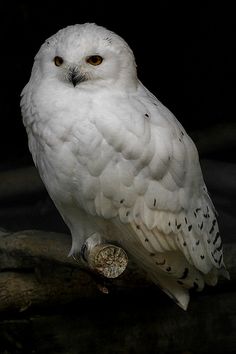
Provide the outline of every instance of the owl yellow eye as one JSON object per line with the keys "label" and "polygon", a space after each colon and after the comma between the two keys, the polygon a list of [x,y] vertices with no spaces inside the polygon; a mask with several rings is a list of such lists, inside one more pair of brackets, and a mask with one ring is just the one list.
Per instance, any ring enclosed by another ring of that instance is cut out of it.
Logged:
{"label": "owl yellow eye", "polygon": [[59,56],[55,56],[54,59],[54,64],[57,66],[61,66],[63,63],[63,58]]}
{"label": "owl yellow eye", "polygon": [[102,63],[103,59],[101,56],[97,55],[92,55],[94,56],[91,56],[86,59],[87,63],[88,63],[95,66],[100,65]]}

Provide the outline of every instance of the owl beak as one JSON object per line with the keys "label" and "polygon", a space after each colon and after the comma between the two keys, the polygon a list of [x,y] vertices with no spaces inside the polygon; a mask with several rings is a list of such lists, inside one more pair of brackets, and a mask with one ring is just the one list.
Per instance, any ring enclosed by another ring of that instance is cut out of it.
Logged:
{"label": "owl beak", "polygon": [[75,68],[70,68],[68,75],[68,80],[72,83],[75,88],[76,86],[76,85],[86,80],[85,76],[78,72],[79,71]]}

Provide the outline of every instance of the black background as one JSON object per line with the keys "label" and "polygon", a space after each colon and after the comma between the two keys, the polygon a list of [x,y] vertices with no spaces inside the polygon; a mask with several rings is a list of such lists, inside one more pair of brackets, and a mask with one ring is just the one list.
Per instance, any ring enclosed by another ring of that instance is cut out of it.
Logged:
{"label": "black background", "polygon": [[[20,92],[29,79],[34,57],[44,40],[65,26],[76,23],[93,22],[106,27],[116,32],[126,40],[134,51],[138,67],[139,78],[178,118],[190,134],[197,130],[204,131],[219,124],[232,124],[232,130],[235,125],[234,103],[235,97],[235,21],[233,8],[226,2],[206,2],[202,3],[191,1],[143,1],[129,2],[101,1],[52,2],[26,2],[22,1],[5,3],[1,2],[1,109],[1,154],[0,158],[1,168],[10,168],[14,166],[31,163],[31,159],[27,147],[27,138],[22,123],[19,105],[20,97]],[[222,160],[235,160],[234,154],[231,147],[227,148],[227,136],[225,146],[214,154],[214,158]]]}

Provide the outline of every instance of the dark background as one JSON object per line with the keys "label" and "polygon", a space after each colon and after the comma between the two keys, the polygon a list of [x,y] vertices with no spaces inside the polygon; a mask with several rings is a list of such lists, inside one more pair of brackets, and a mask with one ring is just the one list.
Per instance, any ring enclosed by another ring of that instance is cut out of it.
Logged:
{"label": "dark background", "polygon": [[[195,132],[202,132],[208,135],[211,130],[217,129],[214,139],[222,138],[221,127],[227,125],[224,142],[214,152],[214,147],[200,153],[204,156],[226,161],[235,159],[232,149],[232,133],[235,129],[234,101],[235,97],[235,58],[233,54],[235,50],[235,21],[233,8],[225,2],[205,2],[201,5],[193,1],[150,1],[122,2],[99,0],[101,1],[39,2],[1,2],[1,125],[1,144],[0,169],[32,163],[27,147],[27,138],[21,120],[19,104],[21,90],[29,79],[34,57],[44,40],[65,26],[76,23],[95,22],[116,32],[126,40],[134,51],[138,67],[138,73],[142,82],[174,113],[198,144]],[[227,132],[231,133],[230,142],[227,141]]]}

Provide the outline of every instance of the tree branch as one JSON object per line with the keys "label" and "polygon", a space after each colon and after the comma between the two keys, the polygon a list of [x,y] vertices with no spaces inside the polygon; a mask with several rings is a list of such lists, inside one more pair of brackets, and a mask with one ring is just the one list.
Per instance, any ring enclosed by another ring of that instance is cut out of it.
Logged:
{"label": "tree branch", "polygon": [[[15,233],[0,232],[0,311],[15,310],[22,311],[34,305],[46,305],[64,303],[71,301],[76,298],[86,298],[98,296],[99,290],[108,293],[107,284],[111,287],[114,282],[119,288],[130,288],[130,277],[129,272],[124,277],[122,276],[116,281],[111,281],[98,277],[87,269],[81,261],[68,256],[71,244],[71,239],[69,235],[33,230],[28,230]],[[132,276],[136,274],[136,279],[132,281],[133,286],[146,283],[134,268]],[[135,266],[130,265],[130,270]],[[102,248],[98,248],[99,252]]]}
{"label": "tree branch", "polygon": [[[0,311],[16,310],[22,311],[34,305],[47,306],[70,302],[79,298],[89,298],[99,296],[98,288],[104,292],[107,292],[107,288],[114,286],[118,289],[131,289],[148,287],[152,286],[138,270],[136,266],[130,261],[127,269],[121,276],[116,279],[107,281],[106,279],[99,278],[84,268],[83,264],[67,256],[70,248],[71,239],[68,235],[39,231],[30,230],[14,233],[9,233],[2,231],[0,235]],[[234,282],[236,277],[236,245],[226,244],[225,249],[225,261],[231,276],[231,282]],[[222,279],[216,289],[220,289],[227,281]]]}

